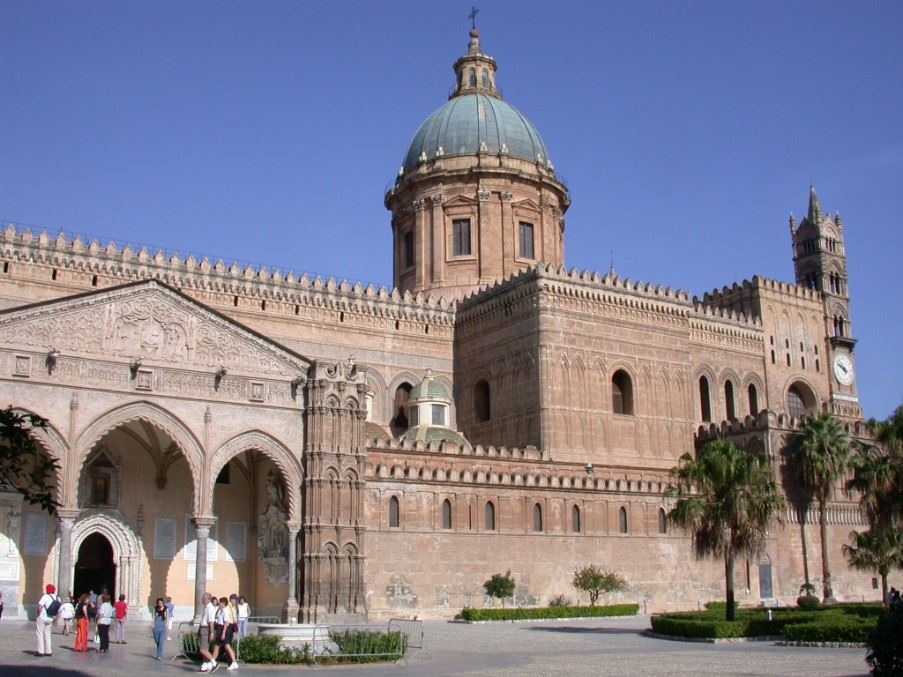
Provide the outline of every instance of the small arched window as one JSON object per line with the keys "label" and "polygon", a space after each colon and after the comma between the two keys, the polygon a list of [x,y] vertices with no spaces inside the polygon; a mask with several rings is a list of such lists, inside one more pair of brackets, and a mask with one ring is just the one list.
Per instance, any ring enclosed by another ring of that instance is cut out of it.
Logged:
{"label": "small arched window", "polygon": [[485,89],[489,87],[489,81],[488,72],[486,69],[482,69],[482,85]]}
{"label": "small arched window", "polygon": [[612,409],[614,414],[633,415],[634,411],[633,399],[632,384],[629,374],[623,370],[617,370],[612,378]]}
{"label": "small arched window", "polygon": [[393,434],[397,435],[407,430],[409,426],[409,422],[406,412],[406,406],[412,387],[411,383],[403,382],[395,391],[393,406],[393,417],[389,424]]}
{"label": "small arched window", "polygon": [[491,414],[491,402],[490,387],[488,383],[485,379],[480,379],[474,387],[474,414],[476,423],[481,423],[490,420]]}
{"label": "small arched window", "polygon": [[707,422],[711,422],[712,418],[711,413],[711,409],[709,383],[707,378],[704,374],[699,380],[700,411],[701,415],[701,420]]}
{"label": "small arched window", "polygon": [[581,514],[579,506],[575,505],[572,508],[572,531],[579,534],[582,530],[581,518]]}
{"label": "small arched window", "polygon": [[734,420],[736,417],[733,385],[731,381],[727,380],[724,386],[725,403],[726,409],[726,415],[728,420]]}
{"label": "small arched window", "polygon": [[660,534],[667,534],[667,516],[665,510],[661,507],[658,512],[658,526]]}
{"label": "small arched window", "polygon": [[477,78],[475,69],[469,69],[469,84],[471,87],[475,87],[477,83]]}
{"label": "small arched window", "polygon": [[485,529],[491,531],[495,530],[496,526],[496,521],[495,506],[490,500],[485,505]]}
{"label": "small arched window", "polygon": [[447,499],[443,501],[442,508],[442,528],[447,530],[452,528],[452,507],[450,501]]}
{"label": "small arched window", "polygon": [[759,411],[758,399],[756,386],[753,384],[748,385],[748,390],[749,412],[750,416],[756,416]]}
{"label": "small arched window", "polygon": [[628,517],[627,512],[625,507],[621,507],[619,510],[619,533],[624,534],[628,533]]}
{"label": "small arched window", "polygon": [[540,504],[536,503],[533,509],[533,532],[543,532],[543,521],[542,508]]}
{"label": "small arched window", "polygon": [[396,496],[392,496],[389,501],[389,528],[398,528],[400,525],[400,517],[399,502]]}

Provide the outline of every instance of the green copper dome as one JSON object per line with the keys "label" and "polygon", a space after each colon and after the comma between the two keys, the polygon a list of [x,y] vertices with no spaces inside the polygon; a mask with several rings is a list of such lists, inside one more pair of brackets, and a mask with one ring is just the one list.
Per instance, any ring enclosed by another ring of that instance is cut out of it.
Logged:
{"label": "green copper dome", "polygon": [[433,160],[441,156],[468,155],[482,152],[495,155],[500,154],[531,161],[550,168],[547,150],[536,128],[515,108],[500,98],[479,93],[473,93],[454,96],[425,120],[416,133],[407,151],[403,165],[405,173],[415,171],[421,159]]}

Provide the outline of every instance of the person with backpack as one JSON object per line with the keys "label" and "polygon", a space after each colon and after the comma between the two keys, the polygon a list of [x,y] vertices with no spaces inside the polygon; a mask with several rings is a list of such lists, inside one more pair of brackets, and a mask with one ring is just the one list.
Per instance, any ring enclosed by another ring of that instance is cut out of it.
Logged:
{"label": "person with backpack", "polygon": [[51,635],[51,627],[61,606],[61,601],[56,594],[56,587],[52,584],[47,584],[44,593],[39,600],[36,622],[37,656],[52,656]]}

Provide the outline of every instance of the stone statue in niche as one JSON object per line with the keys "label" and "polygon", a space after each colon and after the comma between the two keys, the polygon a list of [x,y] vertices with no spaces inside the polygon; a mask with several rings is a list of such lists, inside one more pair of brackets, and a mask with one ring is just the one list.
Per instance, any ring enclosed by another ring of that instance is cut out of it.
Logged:
{"label": "stone statue in niche", "polygon": [[266,566],[268,582],[272,584],[279,583],[284,583],[288,581],[287,543],[285,496],[284,488],[281,480],[276,473],[271,471],[267,477],[266,488],[267,502],[261,516],[259,525],[258,546],[258,557]]}

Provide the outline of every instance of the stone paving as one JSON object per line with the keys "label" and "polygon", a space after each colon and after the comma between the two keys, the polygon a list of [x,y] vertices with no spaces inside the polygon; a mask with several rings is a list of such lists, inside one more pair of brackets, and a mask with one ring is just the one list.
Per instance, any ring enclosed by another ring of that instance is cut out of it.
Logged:
{"label": "stone paving", "polygon": [[[294,671],[342,676],[433,676],[456,675],[545,676],[601,675],[702,677],[707,675],[857,677],[869,675],[863,649],[779,647],[767,642],[720,644],[685,643],[647,637],[648,615],[625,619],[602,619],[468,625],[438,621],[425,621],[425,650],[398,664],[338,667],[270,666],[242,665],[239,671],[230,674],[279,675]],[[149,624],[135,622],[128,628],[128,645],[112,644],[109,654],[72,652],[72,638],[53,633],[54,656],[39,658],[34,655],[35,639],[34,624],[12,619],[0,620],[0,673],[5,677],[24,675],[51,677],[58,675],[88,675],[95,677],[127,675],[189,674],[199,667],[183,660],[155,662]],[[174,645],[166,654],[171,657],[176,651]],[[222,664],[218,674],[228,674]]]}

